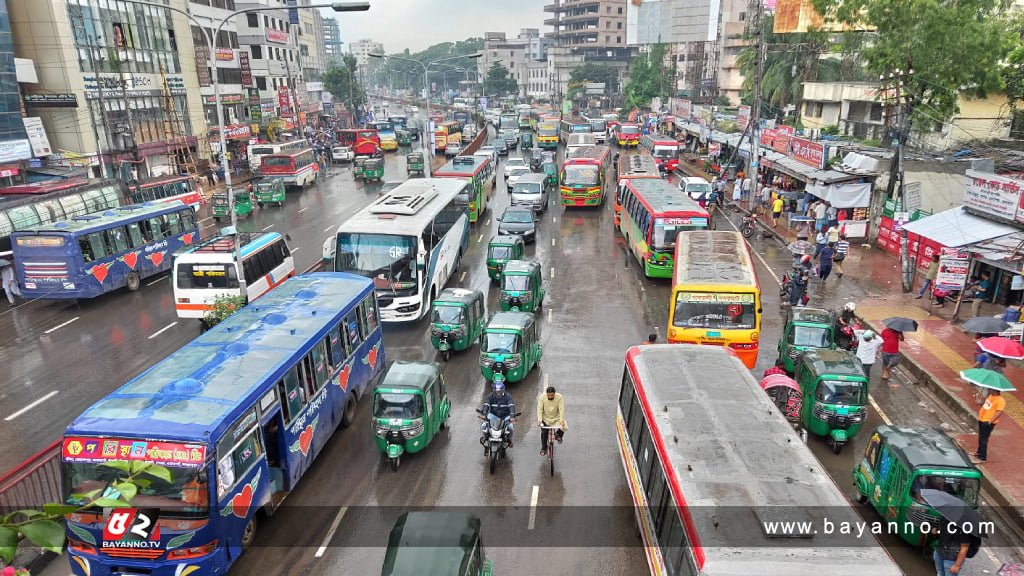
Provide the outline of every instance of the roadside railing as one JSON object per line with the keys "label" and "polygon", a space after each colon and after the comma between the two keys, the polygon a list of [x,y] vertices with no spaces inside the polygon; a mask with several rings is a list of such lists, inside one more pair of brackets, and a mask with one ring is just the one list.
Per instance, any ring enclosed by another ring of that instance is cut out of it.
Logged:
{"label": "roadside railing", "polygon": [[0,515],[23,509],[40,509],[45,503],[61,502],[61,478],[59,458],[61,441],[57,440],[0,477]]}

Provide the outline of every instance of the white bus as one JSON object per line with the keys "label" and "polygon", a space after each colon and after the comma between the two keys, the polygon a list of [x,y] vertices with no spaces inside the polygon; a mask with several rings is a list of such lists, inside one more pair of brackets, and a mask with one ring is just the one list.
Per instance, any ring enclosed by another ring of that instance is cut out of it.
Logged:
{"label": "white bus", "polygon": [[329,238],[325,244],[325,255],[333,261],[333,270],[358,274],[374,279],[382,322],[414,321],[429,313],[430,304],[455,272],[468,247],[469,237],[469,218],[466,200],[471,194],[469,181],[451,178],[410,179],[381,197],[340,225],[335,238]]}
{"label": "white bus", "polygon": [[[179,318],[203,319],[207,311],[212,310],[215,299],[219,296],[237,294],[239,289],[238,274],[234,251],[234,238],[230,236],[218,236],[176,254],[174,263],[173,286],[176,313]],[[284,238],[278,233],[243,233],[240,237],[247,301],[253,301],[296,274],[294,260]]]}
{"label": "white bus", "polygon": [[250,145],[248,149],[248,155],[250,170],[256,172],[262,164],[262,157],[268,155],[299,151],[310,147],[309,143],[304,139],[301,139],[292,141],[279,143],[262,143]]}

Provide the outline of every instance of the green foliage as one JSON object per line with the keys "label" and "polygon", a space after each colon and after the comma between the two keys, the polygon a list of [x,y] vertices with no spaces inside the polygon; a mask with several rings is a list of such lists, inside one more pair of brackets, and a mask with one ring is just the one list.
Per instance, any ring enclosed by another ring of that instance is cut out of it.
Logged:
{"label": "green foliage", "polygon": [[1007,0],[880,0],[814,0],[815,7],[827,20],[875,30],[871,42],[863,47],[861,55],[869,72],[876,78],[898,71],[914,73],[906,75],[904,93],[907,97],[912,125],[927,126],[950,119],[958,111],[958,96],[982,97],[1003,87],[1001,63],[1012,47],[1012,37],[1006,16]]}
{"label": "green foliage", "polygon": [[356,58],[350,54],[345,54],[342,67],[333,66],[325,71],[321,76],[324,87],[333,95],[335,99],[343,103],[349,111],[353,111],[366,103],[366,94],[358,79]]}
{"label": "green foliage", "polygon": [[606,94],[616,94],[619,90],[619,77],[618,70],[612,67],[602,63],[588,62],[574,68],[570,73],[570,90],[572,84],[578,84],[582,85],[588,82],[595,83],[605,83]]}
{"label": "green foliage", "polygon": [[207,327],[212,327],[218,324],[235,312],[245,306],[246,302],[246,297],[238,294],[222,295],[216,297],[213,304],[213,309],[206,312],[204,316],[203,320]]}
{"label": "green foliage", "polygon": [[833,124],[825,126],[821,130],[821,134],[834,136],[839,134],[839,129],[838,125]]}
{"label": "green foliage", "polygon": [[666,65],[667,45],[660,43],[652,46],[649,52],[635,56],[629,67],[629,78],[624,87],[623,91],[625,98],[626,108],[639,108],[649,106],[653,97],[660,96],[663,100],[675,93],[675,66]]}
{"label": "green foliage", "polygon": [[[394,55],[415,60],[424,64],[441,59],[462,56],[466,56],[480,52],[483,48],[484,42],[482,38],[472,37],[465,40],[454,42],[445,42],[433,45],[420,52],[412,53],[407,49],[401,53]],[[418,91],[422,90],[424,76],[422,66],[410,62],[394,59],[386,60],[388,69],[395,72],[404,73],[397,76],[396,85]],[[445,69],[450,70],[445,66],[459,67],[474,71],[477,67],[475,59],[465,57],[445,61],[444,66],[432,67],[429,71],[432,83],[440,84]]]}
{"label": "green foliage", "polygon": [[488,71],[483,83],[483,93],[489,95],[504,96],[518,93],[518,88],[517,82],[511,77],[508,69],[499,62],[495,62]]}

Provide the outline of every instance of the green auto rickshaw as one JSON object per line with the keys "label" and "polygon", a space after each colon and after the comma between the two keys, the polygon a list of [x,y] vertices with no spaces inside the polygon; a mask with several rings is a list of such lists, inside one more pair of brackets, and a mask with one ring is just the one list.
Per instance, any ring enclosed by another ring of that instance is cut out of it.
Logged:
{"label": "green auto rickshaw", "polygon": [[384,377],[374,388],[372,418],[376,444],[390,464],[393,471],[398,469],[401,457],[405,453],[415,453],[423,450],[446,423],[451,409],[451,403],[447,395],[444,381],[439,364],[430,362],[395,361],[388,369]]}
{"label": "green auto rickshaw", "polygon": [[357,156],[353,161],[352,165],[353,177],[355,179],[359,179],[364,177],[364,167],[366,162],[369,157],[363,156]]}
{"label": "green auto rickshaw", "polygon": [[487,381],[515,382],[522,381],[539,362],[542,355],[542,349],[538,327],[534,315],[526,312],[498,312],[493,315],[484,330],[481,340],[480,360],[481,372]]}
{"label": "green auto rickshaw", "polygon": [[484,298],[482,291],[457,288],[449,288],[442,291],[432,303],[430,337],[433,347],[439,351],[444,361],[448,361],[452,351],[462,351],[468,349],[474,342],[478,341],[486,321]]}
{"label": "green auto rickshaw", "polygon": [[853,353],[843,350],[808,350],[798,360],[795,378],[801,389],[804,398],[801,419],[808,431],[819,436],[827,437],[833,452],[838,454],[844,444],[854,437],[867,419],[868,385],[861,362]]}
{"label": "green auto rickshaw", "polygon": [[786,310],[782,336],[779,341],[778,348],[779,358],[783,360],[785,369],[789,374],[793,374],[800,356],[808,350],[827,349],[835,349],[834,329],[835,325],[835,314],[829,310],[806,307],[795,307]]}
{"label": "green auto rickshaw", "polygon": [[381,576],[494,576],[492,561],[486,558],[481,537],[481,521],[475,516],[461,512],[439,511],[404,512],[396,521],[391,531]]}
{"label": "green auto rickshaw", "polygon": [[283,181],[279,179],[275,179],[263,178],[255,184],[253,193],[258,206],[262,208],[266,204],[276,203],[279,207],[284,205],[286,197],[286,190]]}
{"label": "green auto rickshaw", "polygon": [[[212,198],[212,215],[215,221],[219,221],[223,218],[230,217],[229,209],[228,194],[224,191],[215,192]],[[243,217],[252,213],[253,209],[252,198],[248,191],[243,189],[234,191],[234,206],[235,214],[239,217]]]}
{"label": "green auto rickshaw", "polygon": [[424,175],[425,164],[424,163],[424,156],[422,152],[414,152],[406,155],[407,169],[407,175],[411,174],[414,172],[420,175]]}
{"label": "green auto rickshaw", "polygon": [[380,158],[371,158],[373,157],[367,159],[363,166],[362,176],[365,181],[380,181],[384,175],[384,161]]}
{"label": "green auto rickshaw", "polygon": [[860,503],[869,503],[883,518],[887,525],[895,525],[901,538],[913,546],[928,547],[935,531],[920,531],[925,523],[936,524],[941,522],[941,516],[920,497],[920,489],[936,489],[950,493],[976,509],[979,503],[982,474],[972,463],[962,448],[940,429],[927,427],[906,427],[882,425],[875,430],[868,441],[863,458],[851,471]]}
{"label": "green auto rickshaw", "polygon": [[522,260],[525,250],[525,244],[522,237],[518,235],[499,235],[492,238],[489,242],[486,260],[487,269],[489,278],[493,281],[498,281],[507,262],[513,260]]}
{"label": "green auto rickshaw", "polygon": [[520,152],[523,153],[533,148],[533,134],[531,133],[525,132],[520,134],[519,139]]}
{"label": "green auto rickshaw", "polygon": [[559,183],[559,172],[557,164],[554,162],[545,162],[542,163],[542,172],[546,175],[548,184],[556,188]]}
{"label": "green auto rickshaw", "polygon": [[396,136],[397,144],[400,146],[411,146],[412,139],[410,133],[406,130],[396,130]]}
{"label": "green auto rickshaw", "polygon": [[499,298],[502,311],[523,311],[532,313],[541,309],[545,293],[542,281],[541,266],[537,261],[511,260],[504,265],[499,281],[500,291]]}

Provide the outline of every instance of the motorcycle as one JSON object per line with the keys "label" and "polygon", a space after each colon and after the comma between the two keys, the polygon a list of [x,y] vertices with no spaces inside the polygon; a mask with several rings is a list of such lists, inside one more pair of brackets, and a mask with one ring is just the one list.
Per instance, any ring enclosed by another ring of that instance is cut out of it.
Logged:
{"label": "motorcycle", "polygon": [[504,459],[506,455],[506,451],[509,445],[509,424],[511,420],[520,416],[522,411],[496,421],[487,418],[483,410],[477,409],[480,419],[487,422],[486,430],[480,438],[480,442],[484,449],[485,456],[489,461],[489,468],[490,474],[494,473],[498,459]]}
{"label": "motorcycle", "polygon": [[845,350],[853,352],[858,348],[858,334],[863,330],[858,320],[854,319],[849,323],[839,327],[836,343],[839,348]]}
{"label": "motorcycle", "polygon": [[754,234],[756,230],[756,218],[753,214],[749,214],[744,217],[740,225],[740,233],[746,238],[751,238]]}
{"label": "motorcycle", "polygon": [[[802,272],[796,267],[794,267],[790,274],[783,274],[780,290],[781,306],[788,306],[790,299],[790,293],[793,288],[793,282],[792,277]],[[807,294],[805,289],[801,299],[801,305],[806,306],[809,301],[809,297]]]}

